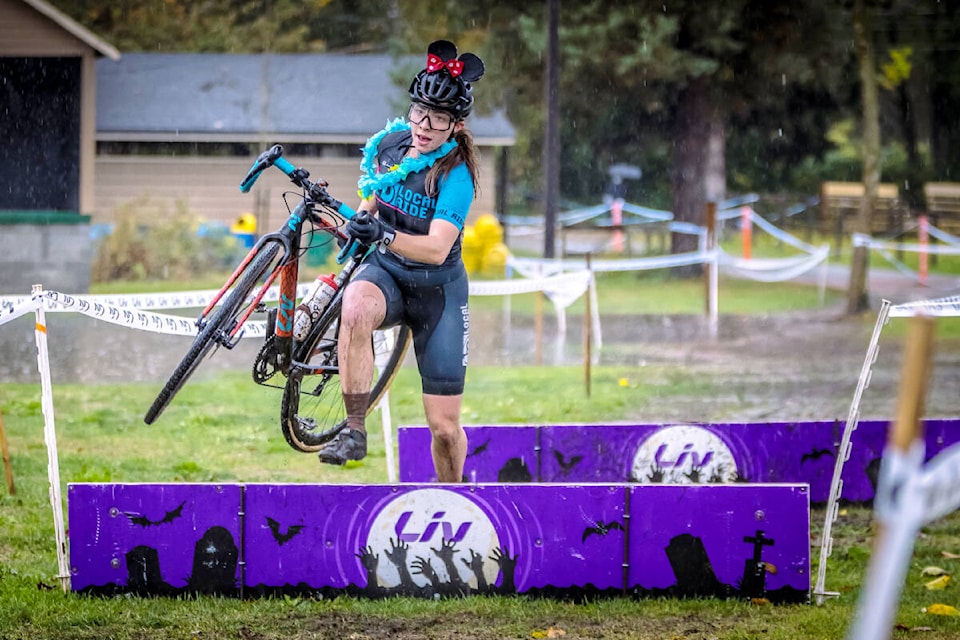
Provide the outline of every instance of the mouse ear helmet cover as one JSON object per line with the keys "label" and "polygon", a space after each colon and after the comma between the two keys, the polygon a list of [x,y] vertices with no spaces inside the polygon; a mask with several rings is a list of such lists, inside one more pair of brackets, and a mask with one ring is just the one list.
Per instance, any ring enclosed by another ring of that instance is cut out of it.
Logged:
{"label": "mouse ear helmet cover", "polygon": [[439,39],[428,46],[426,67],[416,75],[410,86],[409,92],[411,99],[428,107],[449,112],[457,118],[462,119],[468,116],[472,109],[473,103],[472,83],[481,78],[484,72],[483,61],[473,53],[465,53],[458,56],[456,46],[451,42]]}

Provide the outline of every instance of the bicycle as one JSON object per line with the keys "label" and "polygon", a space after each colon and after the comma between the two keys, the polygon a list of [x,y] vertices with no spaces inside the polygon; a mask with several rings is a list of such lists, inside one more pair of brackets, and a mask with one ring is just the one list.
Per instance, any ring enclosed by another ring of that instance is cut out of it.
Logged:
{"label": "bicycle", "polygon": [[[240,185],[241,192],[248,193],[262,172],[272,166],[284,172],[302,191],[299,200],[280,229],[261,236],[216,295],[205,307],[196,321],[198,335],[157,396],[143,419],[149,425],[155,421],[214,347],[234,348],[243,335],[244,325],[254,313],[266,313],[266,336],[253,364],[253,380],[260,385],[281,388],[271,382],[278,373],[286,378],[281,403],[281,428],[288,445],[301,452],[316,452],[346,426],[338,373],[338,333],[343,291],[370,248],[344,234],[343,225],[357,213],[328,193],[325,180],[311,181],[307,170],[296,168],[283,157],[282,145],[275,145],[258,156]],[[337,243],[342,248],[336,259],[341,268],[333,279],[335,292],[301,341],[294,339],[293,333],[300,259],[313,244],[318,234],[330,236],[324,241]],[[392,342],[388,333],[375,333],[374,350],[379,365],[371,387],[368,414],[376,407],[387,390],[401,364],[411,339],[411,330],[402,324]],[[268,307],[263,298],[279,277],[279,293],[276,306]]]}

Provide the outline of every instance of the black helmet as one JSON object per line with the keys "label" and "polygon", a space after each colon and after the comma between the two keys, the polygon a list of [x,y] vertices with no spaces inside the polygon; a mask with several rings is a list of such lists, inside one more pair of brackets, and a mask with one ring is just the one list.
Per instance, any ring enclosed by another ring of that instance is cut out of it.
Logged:
{"label": "black helmet", "polygon": [[431,108],[446,111],[459,120],[466,118],[471,112],[474,100],[471,83],[481,78],[485,68],[480,58],[470,52],[457,57],[457,47],[449,41],[441,40],[432,43],[428,46],[427,67],[416,75],[409,88],[409,94],[412,100]]}

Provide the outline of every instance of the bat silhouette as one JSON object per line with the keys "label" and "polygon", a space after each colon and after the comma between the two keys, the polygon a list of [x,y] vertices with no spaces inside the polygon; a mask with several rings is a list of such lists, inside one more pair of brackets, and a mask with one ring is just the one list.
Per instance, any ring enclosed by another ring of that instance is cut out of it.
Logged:
{"label": "bat silhouette", "polygon": [[582,460],[582,456],[580,455],[571,456],[569,459],[565,459],[564,455],[559,451],[554,449],[554,455],[564,474],[565,475],[577,464]]}
{"label": "bat silhouette", "polygon": [[172,522],[181,516],[185,501],[176,508],[167,512],[160,520],[151,520],[145,516],[129,512],[123,512],[129,518],[132,523],[143,527],[156,526]]}
{"label": "bat silhouette", "polygon": [[280,524],[270,517],[266,517],[267,523],[276,542],[281,546],[293,538],[303,529],[303,525],[292,525],[288,527],[285,533],[280,533]]}
{"label": "bat silhouette", "polygon": [[585,542],[589,536],[595,534],[602,537],[607,535],[612,530],[617,530],[624,531],[624,528],[622,524],[616,521],[612,521],[606,523],[596,522],[594,526],[585,528],[585,529],[582,535],[582,542]]}
{"label": "bat silhouette", "polygon": [[488,447],[490,443],[490,438],[487,441],[473,449],[472,451],[468,453],[467,457],[471,457],[479,454],[485,452]]}
{"label": "bat silhouette", "polygon": [[824,456],[828,456],[832,455],[832,451],[828,449],[824,448],[814,449],[809,452],[802,455],[801,458],[801,464],[808,460],[816,460]]}

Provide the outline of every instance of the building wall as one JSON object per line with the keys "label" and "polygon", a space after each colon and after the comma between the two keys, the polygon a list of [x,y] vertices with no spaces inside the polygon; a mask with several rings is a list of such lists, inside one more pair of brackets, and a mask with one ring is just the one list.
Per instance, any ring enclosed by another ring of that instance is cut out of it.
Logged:
{"label": "building wall", "polygon": [[90,241],[90,228],[88,224],[5,224],[0,227],[0,295],[29,295],[34,284],[40,284],[45,289],[74,294],[88,293],[90,285],[90,267],[92,259],[92,245]]}
{"label": "building wall", "polygon": [[[239,184],[250,167],[252,159],[225,157],[178,157],[99,155],[97,159],[95,192],[96,199],[91,221],[96,224],[113,222],[118,208],[131,205],[143,206],[149,202],[149,209],[173,212],[181,205],[203,220],[232,224],[244,213],[252,213],[258,218],[258,232],[274,230],[288,215],[281,196],[286,191],[294,192],[296,188],[282,173],[274,169],[264,172],[252,190],[246,194],[239,192]],[[287,158],[295,166],[307,169],[313,179],[324,178],[330,185],[328,190],[335,197],[355,208],[358,203],[356,185],[359,172],[359,159],[291,157]],[[495,151],[490,149],[482,152],[481,190],[471,209],[469,224],[481,214],[495,212]],[[292,208],[296,200],[288,197]]]}

